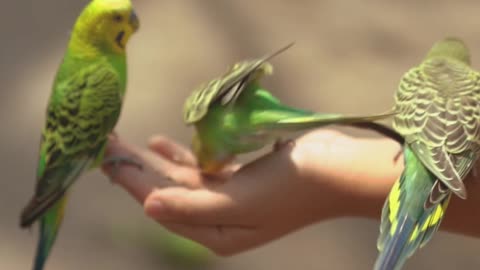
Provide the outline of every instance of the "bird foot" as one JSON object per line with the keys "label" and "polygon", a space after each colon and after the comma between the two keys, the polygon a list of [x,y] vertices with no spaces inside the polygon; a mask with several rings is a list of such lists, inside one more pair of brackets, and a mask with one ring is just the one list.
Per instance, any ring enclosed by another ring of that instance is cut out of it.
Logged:
{"label": "bird foot", "polygon": [[127,157],[123,157],[117,156],[119,157],[110,157],[106,159],[102,162],[103,166],[112,166],[112,175],[115,176],[118,172],[119,169],[121,165],[129,165],[137,168],[138,170],[143,171],[143,164],[131,158]]}
{"label": "bird foot", "polygon": [[290,139],[286,139],[282,140],[283,139],[277,139],[274,144],[273,147],[273,152],[277,152],[281,150],[285,147],[293,147],[295,144],[294,140]]}
{"label": "bird foot", "polygon": [[119,136],[118,135],[116,131],[115,130],[113,131],[109,134],[110,139],[118,139]]}
{"label": "bird foot", "polygon": [[202,177],[210,184],[216,184],[225,183],[231,174],[225,171],[221,171],[216,173],[205,172],[201,172]]}

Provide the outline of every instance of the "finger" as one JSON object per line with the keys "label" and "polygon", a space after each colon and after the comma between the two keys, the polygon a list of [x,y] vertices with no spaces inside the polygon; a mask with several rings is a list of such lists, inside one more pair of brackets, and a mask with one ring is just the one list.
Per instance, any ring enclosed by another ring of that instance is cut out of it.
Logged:
{"label": "finger", "polygon": [[153,151],[158,153],[171,161],[181,164],[189,166],[196,166],[196,160],[192,153],[186,148],[182,145],[176,143],[172,140],[164,136],[156,135],[149,140],[149,148]]}
{"label": "finger", "polygon": [[[168,179],[172,185],[172,183],[187,186],[191,188],[197,188],[203,186],[204,183],[202,175],[198,169],[191,167],[181,166],[178,164],[173,162],[154,152],[148,150],[140,149],[139,148],[128,144],[117,139],[111,144],[119,147],[111,147],[117,151],[124,151],[128,152],[123,155],[133,155],[143,162],[147,168],[146,172],[150,173],[149,179],[150,178],[152,183],[156,184],[160,187],[165,186],[165,180]],[[128,170],[127,166],[121,169]],[[125,171],[129,173],[136,173],[131,171]],[[161,181],[155,181],[156,178]],[[117,154],[122,155],[122,152]],[[150,172],[147,169],[153,170]],[[137,177],[137,174],[133,175]],[[119,174],[122,175],[121,171]]]}
{"label": "finger", "polygon": [[232,255],[248,249],[258,244],[262,239],[259,238],[257,229],[253,228],[230,226],[217,225],[207,226],[200,226],[187,224],[169,223],[163,223],[162,225],[170,231],[188,238],[203,245],[219,255],[224,256]]}
{"label": "finger", "polygon": [[149,148],[154,152],[159,154],[166,159],[162,167],[162,174],[179,184],[187,186],[191,188],[198,188],[209,184],[207,179],[205,179],[196,165],[196,161],[194,156],[188,149],[166,137],[160,135],[156,135],[149,140]]}
{"label": "finger", "polygon": [[229,194],[206,189],[192,190],[180,187],[177,188],[159,189],[154,190],[147,198],[144,204],[144,208],[147,215],[161,223],[166,222],[183,223],[199,225],[211,225],[220,223],[224,224],[240,226],[245,225],[240,223],[235,216],[240,214],[240,208]]}
{"label": "finger", "polygon": [[103,172],[112,179],[113,182],[118,184],[128,191],[135,199],[141,203],[143,203],[145,199],[152,191],[156,187],[166,186],[171,184],[152,170],[152,166],[162,167],[162,165],[165,161],[149,151],[142,150],[135,146],[127,143],[118,138],[109,140],[105,155],[105,159],[112,157],[127,157],[140,162],[143,166],[143,170],[139,170],[138,168],[131,166],[121,165],[115,168],[108,165],[102,166]]}
{"label": "finger", "polygon": [[[174,141],[166,137],[160,135],[156,135],[150,139],[149,144],[149,148],[153,151],[163,156],[167,159],[173,163],[180,165],[197,168],[198,166],[195,158],[191,151],[190,151],[182,145],[174,142]],[[226,166],[223,171],[214,176],[221,179],[229,178],[233,172],[237,171],[241,166],[241,164],[231,163]],[[200,183],[195,183],[197,185],[205,184],[204,182]],[[192,181],[191,184],[194,184]]]}
{"label": "finger", "polygon": [[270,200],[280,201],[284,200],[284,192],[288,192],[297,187],[291,179],[296,179],[296,166],[291,160],[290,151],[283,150],[274,154],[267,155],[244,167],[229,180],[219,185],[214,185],[219,181],[210,181],[199,178],[202,182],[204,188],[196,190],[180,189],[156,190],[146,199],[144,207],[147,214],[160,222],[172,222],[207,225],[215,224],[219,222],[224,224],[241,226],[252,220],[263,220],[266,205],[271,203]]}

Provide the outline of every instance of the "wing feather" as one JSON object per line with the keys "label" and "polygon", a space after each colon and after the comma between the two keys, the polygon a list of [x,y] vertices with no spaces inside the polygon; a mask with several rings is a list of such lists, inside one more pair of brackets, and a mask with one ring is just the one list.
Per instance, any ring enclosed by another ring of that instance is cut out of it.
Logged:
{"label": "wing feather", "polygon": [[[401,134],[405,136],[407,143],[427,168],[451,191],[462,198],[466,198],[466,191],[463,180],[477,158],[476,154],[480,146],[480,90],[479,81],[480,75],[461,62],[445,58],[435,58],[425,62],[421,65],[410,70],[402,79],[395,98],[396,102],[395,110],[399,113],[394,116],[394,128]],[[431,201],[437,201],[444,196],[444,187],[439,184],[434,186]],[[457,162],[458,159],[463,159],[467,156],[473,160],[469,162]]]}
{"label": "wing feather", "polygon": [[234,103],[249,82],[265,75],[271,75],[273,68],[267,61],[277,55],[291,47],[293,43],[259,59],[242,61],[237,63],[221,76],[201,86],[192,92],[192,93],[187,99],[184,106],[184,122],[187,124],[192,124],[197,122],[203,118],[207,113],[210,106],[217,101],[221,101],[222,106]]}
{"label": "wing feather", "polygon": [[121,104],[120,85],[117,73],[105,61],[80,70],[73,77],[58,83],[53,93],[47,111],[47,118],[40,145],[40,156],[37,174],[37,183],[34,196],[22,213],[21,222],[22,227],[29,226],[42,215],[63,196],[68,187],[75,181],[82,172],[88,169],[106,142],[107,136],[112,130],[119,116]]}

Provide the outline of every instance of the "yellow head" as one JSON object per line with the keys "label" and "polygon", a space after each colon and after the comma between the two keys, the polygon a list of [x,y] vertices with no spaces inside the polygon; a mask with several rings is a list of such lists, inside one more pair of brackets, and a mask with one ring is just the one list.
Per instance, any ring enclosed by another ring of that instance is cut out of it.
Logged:
{"label": "yellow head", "polygon": [[131,35],[139,29],[139,22],[130,0],[92,0],[88,6],[83,11],[77,20],[73,30],[71,44],[81,49],[85,46],[104,51],[120,54],[124,53],[126,45]]}

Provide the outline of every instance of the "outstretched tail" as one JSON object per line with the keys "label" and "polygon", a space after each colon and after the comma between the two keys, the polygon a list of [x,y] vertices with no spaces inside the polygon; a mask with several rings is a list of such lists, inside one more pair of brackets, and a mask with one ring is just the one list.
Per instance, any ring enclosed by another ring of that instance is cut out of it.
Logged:
{"label": "outstretched tail", "polygon": [[405,138],[400,134],[393,129],[385,125],[379,123],[373,122],[355,122],[357,123],[350,124],[350,126],[358,128],[371,130],[376,132],[381,135],[391,139],[395,141],[401,145],[404,145],[405,141]]}
{"label": "outstretched tail", "polygon": [[386,113],[364,116],[347,116],[339,114],[312,114],[285,118],[270,124],[269,128],[273,129],[288,130],[286,131],[295,130],[299,130],[322,127],[329,125],[346,125],[359,128],[372,130],[382,135],[392,139],[403,145],[404,141],[403,137],[392,129],[378,123],[373,122],[393,116],[394,112],[386,112]]}
{"label": "outstretched tail", "polygon": [[292,117],[286,117],[275,122],[271,124],[270,128],[274,129],[297,130],[319,127],[335,124],[346,125],[362,122],[370,122],[379,120],[387,118],[395,114],[392,112],[386,112],[386,113],[364,116],[347,116],[339,114],[329,114],[311,113],[308,115],[303,115]]}
{"label": "outstretched tail", "polygon": [[53,245],[56,239],[57,234],[62,222],[64,213],[64,209],[67,199],[65,194],[61,199],[54,204],[40,219],[40,233],[36,256],[35,258],[33,270],[43,270],[46,261]]}
{"label": "outstretched tail", "polygon": [[394,185],[385,203],[382,213],[382,218],[379,237],[377,243],[380,253],[375,264],[374,270],[397,270],[401,269],[406,260],[418,249],[426,244],[437,230],[443,218],[451,196],[450,194],[440,201],[425,209],[425,207],[433,187],[437,180],[422,164],[412,151],[406,145],[405,150],[405,168],[400,178]]}
{"label": "outstretched tail", "polygon": [[398,230],[391,236],[383,250],[380,253],[377,259],[375,266],[375,270],[393,270],[400,269],[403,265],[407,257],[403,251],[409,240],[416,225],[416,221],[408,217],[408,215],[405,215],[398,225]]}

